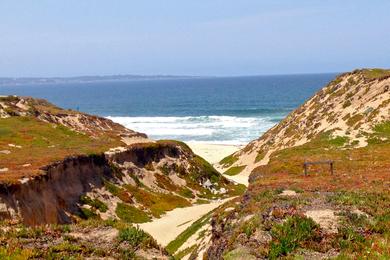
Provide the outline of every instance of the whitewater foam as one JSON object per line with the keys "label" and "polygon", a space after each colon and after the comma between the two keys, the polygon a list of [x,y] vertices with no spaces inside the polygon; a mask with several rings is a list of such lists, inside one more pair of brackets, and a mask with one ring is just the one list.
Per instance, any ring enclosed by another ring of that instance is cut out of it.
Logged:
{"label": "whitewater foam", "polygon": [[153,139],[173,139],[185,141],[200,142],[218,144],[240,145],[245,144],[261,135],[275,124],[275,117],[246,117],[224,116],[194,116],[172,117],[122,117],[111,116],[106,117],[131,129],[145,133]]}

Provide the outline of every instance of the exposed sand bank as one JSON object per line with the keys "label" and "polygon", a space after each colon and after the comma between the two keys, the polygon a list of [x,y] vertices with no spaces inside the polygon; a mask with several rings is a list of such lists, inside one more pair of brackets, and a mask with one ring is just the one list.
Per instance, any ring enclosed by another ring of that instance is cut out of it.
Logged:
{"label": "exposed sand bank", "polygon": [[[182,208],[177,208],[171,211],[170,211],[159,219],[156,219],[151,222],[139,224],[139,227],[146,231],[155,238],[157,242],[163,246],[167,245],[177,237],[181,233],[189,227],[194,222],[206,214],[233,198],[229,198],[224,200],[215,201],[208,204],[195,205],[190,207]],[[202,157],[210,163],[214,165],[224,158],[240,149],[241,146],[216,144],[212,144],[193,142],[187,142],[191,149],[197,154]],[[247,176],[225,176],[240,183],[247,183]]]}
{"label": "exposed sand bank", "polygon": [[157,242],[163,246],[165,246],[174,239],[194,222],[209,212],[218,207],[229,200],[234,198],[228,198],[228,199],[216,201],[208,204],[204,204],[183,208],[177,208],[171,211],[167,212],[167,214],[158,219],[151,222],[144,223],[139,225],[139,227],[147,232],[155,238]]}

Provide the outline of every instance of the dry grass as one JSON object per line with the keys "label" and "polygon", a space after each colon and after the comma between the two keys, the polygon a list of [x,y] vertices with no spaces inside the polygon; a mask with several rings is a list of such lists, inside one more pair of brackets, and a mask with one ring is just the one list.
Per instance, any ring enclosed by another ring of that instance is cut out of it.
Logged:
{"label": "dry grass", "polygon": [[[97,154],[105,151],[112,147],[118,146],[122,143],[117,139],[110,137],[95,139],[84,134],[73,131],[66,127],[61,125],[48,124],[31,117],[9,117],[11,118],[0,119],[0,150],[6,150],[11,152],[8,154],[0,153],[0,168],[8,168],[8,171],[1,173],[0,177],[0,181],[14,181],[21,178],[35,175],[40,173],[40,168],[55,161],[63,159],[68,156],[84,154]],[[21,146],[21,148],[8,146],[10,144]],[[27,164],[31,164],[31,166],[22,166]]]}

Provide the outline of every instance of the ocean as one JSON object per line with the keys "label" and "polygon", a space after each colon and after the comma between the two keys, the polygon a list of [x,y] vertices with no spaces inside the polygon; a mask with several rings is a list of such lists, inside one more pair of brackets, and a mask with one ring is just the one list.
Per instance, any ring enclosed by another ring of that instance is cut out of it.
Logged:
{"label": "ocean", "polygon": [[15,95],[30,96],[46,99],[60,107],[73,109],[109,118],[131,129],[142,132],[155,139],[172,139],[198,142],[241,145],[255,139],[278,122],[336,76],[336,74],[310,74],[306,75],[289,75],[267,76],[188,78],[128,80],[124,81],[107,81],[84,83],[32,84],[9,86],[0,86],[0,95]]}

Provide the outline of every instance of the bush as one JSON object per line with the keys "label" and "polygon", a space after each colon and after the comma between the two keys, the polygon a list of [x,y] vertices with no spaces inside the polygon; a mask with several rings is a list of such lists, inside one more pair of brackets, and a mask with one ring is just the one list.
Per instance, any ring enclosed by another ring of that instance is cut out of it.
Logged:
{"label": "bush", "polygon": [[150,238],[149,237],[145,232],[137,227],[130,227],[120,230],[118,237],[119,241],[121,242],[126,241],[133,247],[135,247],[139,245],[143,242]]}
{"label": "bush", "polygon": [[82,208],[80,209],[81,211],[80,217],[84,219],[96,218],[97,216],[97,214],[93,211],[89,209],[85,208]]}
{"label": "bush", "polygon": [[292,216],[287,219],[287,221],[282,224],[278,224],[274,226],[271,230],[271,234],[273,238],[269,254],[269,259],[275,259],[282,255],[286,255],[302,245],[305,242],[311,240],[315,240],[317,237],[315,230],[319,228],[317,224],[311,219],[306,217],[296,216]]}
{"label": "bush", "polygon": [[106,212],[108,209],[107,205],[98,199],[92,199],[89,197],[85,195],[83,195],[80,197],[80,201],[81,203],[89,205],[95,209],[99,210],[101,212]]}

